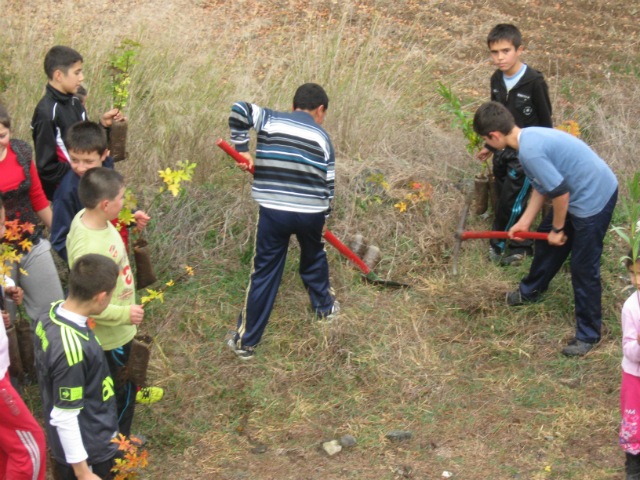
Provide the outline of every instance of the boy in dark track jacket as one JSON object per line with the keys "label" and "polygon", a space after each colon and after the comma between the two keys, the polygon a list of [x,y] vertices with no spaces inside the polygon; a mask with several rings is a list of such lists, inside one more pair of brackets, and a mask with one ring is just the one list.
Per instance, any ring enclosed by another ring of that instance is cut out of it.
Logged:
{"label": "boy in dark track jacket", "polygon": [[[75,95],[84,77],[82,72],[83,58],[78,52],[68,47],[54,45],[45,56],[44,68],[48,78],[45,95],[37,105],[31,123],[32,134],[35,148],[35,162],[45,195],[50,202],[57,186],[69,169],[69,156],[64,141],[70,127],[80,121],[87,120],[87,114],[80,100]],[[118,109],[113,109],[101,116],[100,125],[108,130],[114,121],[120,121],[123,117]]]}
{"label": "boy in dark track jacket", "polygon": [[89,325],[87,318],[98,315],[108,307],[119,276],[119,270],[115,262],[103,255],[91,254],[78,258],[69,275],[69,298],[52,305],[50,311],[42,313],[35,323],[33,338],[36,364],[48,442],[63,479],[95,480],[107,478],[118,454],[118,446],[110,441],[118,435],[118,427],[114,381],[101,345]]}
{"label": "boy in dark track jacket", "polygon": [[[519,61],[523,50],[520,31],[515,26],[507,24],[499,24],[492,29],[487,40],[493,62],[499,67],[490,79],[491,100],[503,104],[512,114],[519,128],[537,126],[552,128],[552,112],[547,86],[542,74]],[[493,152],[493,171],[498,192],[498,200],[495,207],[494,231],[507,231],[518,221],[525,209],[531,190],[531,186],[519,162],[516,151],[510,148],[495,151],[486,145],[476,157],[486,161]],[[520,261],[526,256],[531,255],[533,242],[529,240],[510,241],[508,250],[505,241],[493,238],[490,242],[489,259],[507,265]]]}

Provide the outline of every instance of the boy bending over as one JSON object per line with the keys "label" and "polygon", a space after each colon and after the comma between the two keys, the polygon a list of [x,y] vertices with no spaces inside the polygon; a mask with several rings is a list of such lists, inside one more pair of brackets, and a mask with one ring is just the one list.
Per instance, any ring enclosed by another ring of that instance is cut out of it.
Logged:
{"label": "boy bending over", "polygon": [[560,130],[538,127],[518,128],[510,112],[501,103],[487,102],[476,111],[473,124],[474,130],[483,137],[489,146],[499,150],[509,147],[519,151],[520,162],[534,189],[528,207],[518,222],[509,229],[511,239],[516,232],[528,231],[547,198],[551,198],[553,207],[538,228],[538,232],[549,233],[548,242],[536,241],[534,258],[529,273],[521,282],[519,288],[507,294],[507,305],[512,306],[538,301],[566,259],[571,253],[571,274],[574,293],[577,326],[576,335],[562,351],[566,356],[585,355],[601,338],[601,294],[600,261],[605,237],[617,199],[618,191],[617,179],[606,163],[582,141]]}
{"label": "boy bending over", "polygon": [[254,356],[255,346],[259,343],[270,316],[282,276],[291,234],[295,234],[301,247],[300,274],[305,288],[309,293],[312,307],[318,316],[326,318],[337,313],[339,308],[329,281],[328,264],[322,236],[325,220],[330,211],[330,203],[334,193],[335,155],[329,136],[321,127],[327,111],[329,99],[320,85],[309,83],[298,88],[293,99],[293,113],[278,112],[245,102],[234,103],[229,120],[231,140],[235,147],[250,163],[250,167],[242,165],[244,171],[255,165],[249,151],[249,132],[252,127],[258,136],[252,197],[260,205],[252,270],[244,306],[239,316],[237,332],[226,343],[238,357],[245,360]]}

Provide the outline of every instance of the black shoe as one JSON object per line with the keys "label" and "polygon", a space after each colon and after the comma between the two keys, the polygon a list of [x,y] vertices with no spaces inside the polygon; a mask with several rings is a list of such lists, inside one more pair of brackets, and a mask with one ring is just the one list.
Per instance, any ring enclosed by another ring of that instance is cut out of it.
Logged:
{"label": "black shoe", "polygon": [[593,349],[595,343],[588,343],[575,338],[568,342],[567,346],[562,349],[561,353],[566,356],[582,356],[586,354]]}
{"label": "black shoe", "polygon": [[523,261],[527,257],[533,254],[532,250],[525,248],[517,248],[509,251],[508,255],[504,256],[500,261],[500,265],[507,266],[516,265]]}
{"label": "black shoe", "polygon": [[524,305],[525,301],[522,296],[520,291],[519,288],[515,290],[507,293],[506,296],[506,302],[507,306],[519,306]]}
{"label": "black shoe", "polygon": [[493,246],[489,246],[489,252],[488,259],[492,262],[497,264],[501,261],[502,253],[493,248]]}
{"label": "black shoe", "polygon": [[625,462],[626,480],[640,480],[640,454],[636,455],[625,452],[626,460]]}

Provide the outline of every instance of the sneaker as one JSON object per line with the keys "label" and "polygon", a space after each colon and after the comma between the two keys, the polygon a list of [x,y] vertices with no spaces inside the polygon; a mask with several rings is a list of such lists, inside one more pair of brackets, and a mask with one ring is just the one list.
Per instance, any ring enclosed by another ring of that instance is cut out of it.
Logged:
{"label": "sneaker", "polygon": [[488,257],[491,262],[496,263],[500,262],[501,258],[502,257],[501,252],[497,252],[491,245],[489,248],[489,253]]}
{"label": "sneaker", "polygon": [[566,356],[581,356],[586,354],[593,349],[595,343],[588,343],[575,338],[568,342],[567,346],[562,349],[561,353]]}
{"label": "sneaker", "polygon": [[236,342],[234,338],[229,338],[226,343],[228,347],[232,350],[239,359],[244,360],[248,360],[254,357],[255,353],[254,349],[249,347],[237,348]]}
{"label": "sneaker", "polygon": [[157,387],[144,387],[139,390],[136,395],[136,403],[141,404],[151,404],[155,403],[159,401],[163,398],[164,392],[163,388]]}
{"label": "sneaker", "polygon": [[519,288],[515,290],[507,293],[506,296],[506,302],[507,306],[519,306],[524,305],[525,302],[523,298],[519,289]]}
{"label": "sneaker", "polygon": [[334,303],[331,310],[328,314],[324,315],[316,312],[316,319],[318,323],[323,323],[328,324],[332,322],[339,317],[340,311],[340,305],[338,301],[334,300]]}
{"label": "sneaker", "polygon": [[528,256],[529,256],[533,253],[523,249],[514,250],[510,251],[509,255],[505,256],[500,260],[500,264],[504,266],[517,265]]}

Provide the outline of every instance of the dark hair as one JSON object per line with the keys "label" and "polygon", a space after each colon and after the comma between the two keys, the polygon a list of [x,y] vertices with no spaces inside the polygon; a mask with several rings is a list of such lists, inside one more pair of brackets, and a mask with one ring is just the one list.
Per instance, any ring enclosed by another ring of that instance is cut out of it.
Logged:
{"label": "dark hair", "polygon": [[329,99],[326,93],[322,87],[314,83],[308,83],[303,85],[302,85],[297,89],[293,99],[293,106],[294,110],[298,109],[311,111],[314,110],[322,105],[328,110]]}
{"label": "dark hair", "polygon": [[11,128],[11,119],[5,107],[1,104],[0,105],[0,124],[4,126],[6,128],[10,130]]}
{"label": "dark hair", "polygon": [[108,145],[105,131],[96,123],[89,121],[82,121],[73,125],[68,131],[65,144],[68,151],[72,150],[81,153],[89,153],[96,152],[101,156],[106,150]]}
{"label": "dark hair", "polygon": [[513,116],[503,104],[496,102],[486,102],[479,107],[474,116],[473,123],[473,128],[476,133],[481,136],[488,136],[490,132],[498,131],[506,135],[510,133],[516,125]]}
{"label": "dark hair", "polygon": [[[628,269],[634,264],[632,258],[633,260],[633,250],[629,249],[628,253],[627,251],[627,256],[624,260],[624,264],[627,269]],[[636,262],[640,262],[640,257],[636,258]]]}
{"label": "dark hair", "polygon": [[59,70],[61,71],[66,75],[69,69],[78,61],[82,62],[83,58],[78,52],[71,48],[64,46],[54,46],[46,54],[44,62],[44,69],[47,76],[50,80],[53,79],[54,71]]}
{"label": "dark hair", "polygon": [[88,94],[86,89],[84,86],[80,85],[77,90],[76,95],[86,97]]}
{"label": "dark hair", "polygon": [[124,180],[122,175],[115,170],[102,167],[86,170],[79,183],[78,192],[79,198],[82,204],[88,209],[94,209],[102,200],[114,200],[124,185]]}
{"label": "dark hair", "polygon": [[69,287],[69,298],[76,299],[84,302],[89,301],[99,294],[105,292],[109,293],[113,291],[116,286],[119,273],[118,267],[114,260],[109,257],[98,254],[87,254],[78,258],[74,264],[70,272],[68,285]]}
{"label": "dark hair", "polygon": [[522,38],[521,33],[517,27],[511,24],[498,24],[490,30],[487,40],[487,44],[490,49],[491,44],[504,40],[511,42],[516,50],[522,45]]}

